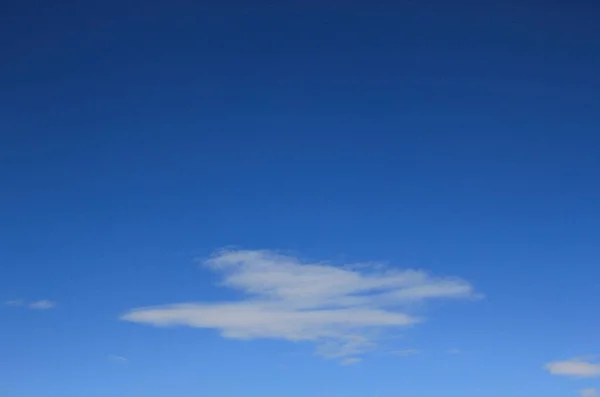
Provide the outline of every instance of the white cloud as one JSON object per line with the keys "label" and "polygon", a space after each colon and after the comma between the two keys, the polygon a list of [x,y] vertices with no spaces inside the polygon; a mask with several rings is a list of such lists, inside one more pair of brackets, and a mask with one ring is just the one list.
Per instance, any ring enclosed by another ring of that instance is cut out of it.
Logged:
{"label": "white cloud", "polygon": [[52,301],[46,300],[39,300],[41,301],[37,301],[27,304],[30,309],[42,310],[46,310],[54,308],[56,305],[56,303]]}
{"label": "white cloud", "polygon": [[545,369],[554,375],[571,377],[582,378],[589,378],[600,377],[600,363],[595,363],[583,358],[573,358],[573,359],[562,361],[557,361],[551,362],[545,365]]}
{"label": "white cloud", "polygon": [[116,361],[123,362],[127,362],[129,361],[126,357],[118,355],[111,355],[110,354],[109,359]]}
{"label": "white cloud", "polygon": [[457,348],[453,348],[448,350],[447,349],[446,353],[452,355],[458,355],[462,354],[462,350],[461,350]]}
{"label": "white cloud", "polygon": [[397,329],[417,324],[423,319],[408,313],[410,304],[433,299],[472,298],[477,296],[469,283],[461,279],[435,277],[422,271],[392,269],[377,265],[349,265],[337,267],[324,262],[306,263],[296,258],[267,251],[220,251],[204,262],[205,266],[223,276],[222,286],[241,291],[246,297],[236,301],[209,303],[184,303],[132,309],[122,316],[123,320],[157,326],[185,326],[218,329],[225,338],[244,339],[270,338],[294,341],[310,341],[318,344],[318,353],[327,357],[346,358],[354,357],[373,347],[376,334],[387,329]]}
{"label": "white cloud", "polygon": [[579,391],[581,397],[600,397],[600,392],[597,390],[599,389],[591,388],[587,388]]}
{"label": "white cloud", "polygon": [[17,300],[10,300],[5,302],[5,306],[18,307],[25,307],[30,309],[41,310],[45,310],[54,308],[57,304],[55,302],[47,300],[42,300],[31,302],[27,302],[23,300],[19,299]]}

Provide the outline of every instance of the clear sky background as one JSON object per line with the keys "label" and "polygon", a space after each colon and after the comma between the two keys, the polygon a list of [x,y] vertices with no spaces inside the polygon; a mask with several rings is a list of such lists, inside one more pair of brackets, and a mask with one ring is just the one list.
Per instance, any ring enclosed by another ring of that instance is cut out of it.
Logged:
{"label": "clear sky background", "polygon": [[600,385],[600,316],[600,9],[592,2],[495,2],[399,1],[394,5],[293,2],[259,6],[239,4],[203,5],[200,1],[60,2],[3,1],[0,18],[0,397],[246,397],[279,396],[409,397],[456,396],[468,397],[597,396]]}

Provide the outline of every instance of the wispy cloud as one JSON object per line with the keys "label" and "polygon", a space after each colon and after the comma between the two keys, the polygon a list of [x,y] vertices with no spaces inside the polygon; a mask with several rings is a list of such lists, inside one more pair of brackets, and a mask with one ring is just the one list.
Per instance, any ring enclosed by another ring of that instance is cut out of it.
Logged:
{"label": "wispy cloud", "polygon": [[420,350],[414,349],[402,349],[398,350],[393,350],[389,352],[389,354],[397,356],[409,356],[416,355],[421,353]]}
{"label": "wispy cloud", "polygon": [[235,301],[211,303],[194,302],[132,309],[121,317],[123,320],[157,326],[185,326],[218,329],[225,338],[244,339],[271,338],[293,341],[311,341],[318,345],[318,353],[324,356],[345,359],[353,358],[374,346],[377,333],[387,329],[398,329],[416,324],[424,320],[408,312],[412,303],[438,299],[475,298],[477,294],[468,282],[454,277],[447,278],[435,277],[423,271],[391,269],[380,265],[355,265],[335,266],[322,262],[303,262],[294,257],[267,251],[219,251],[203,264],[223,277],[222,285],[243,292],[246,298]]}
{"label": "wispy cloud", "polygon": [[341,364],[346,366],[355,365],[361,362],[362,361],[360,358],[354,357],[348,357],[350,358],[345,358],[340,361]]}
{"label": "wispy cloud", "polygon": [[457,348],[451,348],[446,351],[447,354],[454,355],[459,355],[463,353],[463,351]]}
{"label": "wispy cloud", "polygon": [[46,310],[54,308],[57,303],[49,300],[42,300],[31,302],[27,302],[21,299],[17,300],[9,300],[4,303],[6,306],[27,308],[37,310]]}
{"label": "wispy cloud", "polygon": [[599,389],[591,388],[586,388],[579,391],[581,397],[600,397],[600,392],[597,390]]}
{"label": "wispy cloud", "polygon": [[591,378],[600,377],[600,363],[590,361],[589,359],[583,358],[575,358],[563,361],[556,361],[545,364],[545,369],[554,375],[581,378]]}
{"label": "wispy cloud", "polygon": [[42,310],[46,310],[54,308],[56,305],[56,303],[52,301],[46,300],[39,300],[41,301],[32,302],[27,306],[31,309]]}
{"label": "wispy cloud", "polygon": [[19,299],[17,300],[10,300],[3,303],[7,306],[14,307],[21,307],[25,306],[25,302],[23,300]]}
{"label": "wispy cloud", "polygon": [[107,357],[109,358],[109,359],[114,361],[123,362],[127,362],[129,361],[126,357],[118,355],[111,355]]}

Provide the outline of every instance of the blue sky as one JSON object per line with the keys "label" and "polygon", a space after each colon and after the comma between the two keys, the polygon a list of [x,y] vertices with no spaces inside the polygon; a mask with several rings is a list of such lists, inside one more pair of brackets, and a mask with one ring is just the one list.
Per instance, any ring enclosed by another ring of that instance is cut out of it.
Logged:
{"label": "blue sky", "polygon": [[63,5],[28,1],[2,4],[0,87],[0,395],[10,397],[182,397],[331,396],[364,397],[455,395],[467,397],[598,396],[600,388],[598,282],[600,275],[600,77],[599,8],[580,2],[550,5],[413,2],[394,6],[341,5],[211,6],[189,1]]}

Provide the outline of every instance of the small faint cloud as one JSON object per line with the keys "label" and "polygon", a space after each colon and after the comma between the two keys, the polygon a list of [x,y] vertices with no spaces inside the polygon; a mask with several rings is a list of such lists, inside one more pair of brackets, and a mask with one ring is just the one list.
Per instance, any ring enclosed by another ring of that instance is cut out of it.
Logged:
{"label": "small faint cloud", "polygon": [[397,356],[410,356],[415,355],[420,353],[420,350],[414,349],[402,349],[398,350],[393,350],[389,352],[389,354]]}
{"label": "small faint cloud", "polygon": [[447,349],[446,353],[452,355],[459,355],[463,353],[463,351],[459,349],[455,348],[453,348],[448,350]]}
{"label": "small faint cloud", "polygon": [[574,358],[569,360],[549,362],[543,367],[553,375],[570,377],[581,378],[591,378],[600,377],[600,363],[590,361],[589,359],[583,358]]}
{"label": "small faint cloud", "polygon": [[580,389],[579,393],[581,397],[600,397],[600,391],[599,393],[598,389],[592,388],[586,388],[581,390]]}
{"label": "small faint cloud", "polygon": [[348,366],[355,365],[361,362],[362,360],[359,358],[353,357],[349,357],[351,358],[346,358],[340,361],[341,364],[345,366]]}
{"label": "small faint cloud", "polygon": [[126,357],[118,355],[110,355],[108,358],[111,360],[121,362],[127,362],[129,361]]}
{"label": "small faint cloud", "polygon": [[42,300],[30,302],[25,302],[27,301],[20,299],[16,300],[10,300],[3,303],[7,306],[14,307],[22,307],[37,310],[46,310],[54,308],[57,303],[49,300]]}
{"label": "small faint cloud", "polygon": [[28,304],[29,309],[42,310],[46,310],[54,308],[56,305],[56,303],[52,301],[48,300],[41,300],[33,302],[32,302]]}

